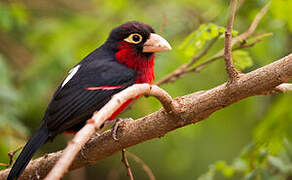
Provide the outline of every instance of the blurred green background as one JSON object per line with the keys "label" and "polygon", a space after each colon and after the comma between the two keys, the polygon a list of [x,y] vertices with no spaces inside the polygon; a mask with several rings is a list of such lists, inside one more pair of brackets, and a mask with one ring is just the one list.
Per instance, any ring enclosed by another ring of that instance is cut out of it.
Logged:
{"label": "blurred green background", "polygon": [[[23,145],[41,122],[43,114],[53,92],[71,68],[85,56],[103,43],[113,28],[127,21],[134,20],[146,22],[151,25],[169,41],[174,50],[157,55],[155,67],[157,80],[159,80],[202,50],[204,44],[215,36],[211,33],[215,28],[215,34],[221,32],[227,21],[229,1],[225,0],[150,0],[49,0],[36,1],[32,0],[0,0],[0,159],[0,163],[8,163],[9,159],[7,153]],[[149,141],[127,149],[142,159],[152,170],[157,179],[198,179],[202,180],[221,179],[289,179],[292,174],[292,157],[291,132],[292,113],[291,109],[292,93],[283,95],[261,96],[248,98],[215,113],[206,120],[196,124],[176,130],[161,138]],[[263,41],[250,48],[239,51],[233,55],[243,73],[265,65],[290,53],[292,49],[292,0],[274,0],[269,10],[260,23],[256,34],[272,32],[273,36],[266,37]],[[218,86],[227,80],[224,64],[221,58],[198,73],[190,74],[172,83],[161,86],[174,97]],[[119,153],[100,162],[67,175],[64,179],[128,179],[123,165],[120,161],[121,157]],[[241,0],[239,9],[234,25],[235,35],[246,30],[257,13],[269,1],[263,0]],[[120,116],[138,118],[160,109],[161,105],[153,98],[142,98]],[[51,143],[45,144],[36,156],[62,149],[71,135],[60,135]],[[149,179],[139,164],[129,158],[135,179]],[[223,48],[223,38],[220,38],[209,52],[207,58]],[[197,36],[193,43],[187,40],[192,34]],[[212,22],[211,29],[204,28]]]}

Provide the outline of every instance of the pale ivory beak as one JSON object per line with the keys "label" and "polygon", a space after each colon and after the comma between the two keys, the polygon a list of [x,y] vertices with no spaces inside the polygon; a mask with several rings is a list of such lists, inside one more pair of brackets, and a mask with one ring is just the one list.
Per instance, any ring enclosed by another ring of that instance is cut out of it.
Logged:
{"label": "pale ivory beak", "polygon": [[154,33],[151,33],[150,38],[144,43],[143,48],[143,52],[160,52],[170,50],[172,49],[170,45],[165,39],[158,35]]}

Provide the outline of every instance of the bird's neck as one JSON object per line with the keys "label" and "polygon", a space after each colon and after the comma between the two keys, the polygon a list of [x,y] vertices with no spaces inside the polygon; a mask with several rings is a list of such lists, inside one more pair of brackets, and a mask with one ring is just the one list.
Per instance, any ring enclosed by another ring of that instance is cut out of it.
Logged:
{"label": "bird's neck", "polygon": [[152,84],[155,78],[154,75],[154,56],[153,54],[149,56],[141,55],[137,54],[137,53],[133,48],[126,45],[122,45],[118,47],[118,50],[116,54],[116,58],[119,63],[125,65],[130,68],[136,71],[137,72],[137,76],[136,83],[148,83]]}

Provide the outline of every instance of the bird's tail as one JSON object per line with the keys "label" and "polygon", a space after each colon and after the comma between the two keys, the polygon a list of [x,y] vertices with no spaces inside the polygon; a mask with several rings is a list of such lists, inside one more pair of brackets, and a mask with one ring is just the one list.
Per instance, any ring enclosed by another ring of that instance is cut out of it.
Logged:
{"label": "bird's tail", "polygon": [[7,178],[7,180],[16,180],[21,174],[24,170],[27,165],[35,153],[41,146],[43,144],[48,140],[49,134],[47,127],[43,124],[29,140],[18,157],[11,170]]}

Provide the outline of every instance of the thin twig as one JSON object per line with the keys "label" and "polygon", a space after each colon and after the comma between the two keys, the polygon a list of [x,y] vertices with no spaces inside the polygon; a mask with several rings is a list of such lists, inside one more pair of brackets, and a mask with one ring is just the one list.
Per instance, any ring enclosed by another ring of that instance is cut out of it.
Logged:
{"label": "thin twig", "polygon": [[145,173],[148,175],[149,179],[150,180],[156,180],[156,179],[151,169],[146,165],[144,161],[134,154],[130,152],[127,152],[128,156],[129,156],[135,161],[139,164],[140,164]]}
{"label": "thin twig", "polygon": [[162,16],[162,25],[160,27],[158,35],[159,33],[161,35],[163,32],[167,24],[167,17],[165,13],[163,13]]}
{"label": "thin twig", "polygon": [[77,133],[71,141],[69,142],[62,155],[54,167],[44,180],[56,180],[61,179],[68,170],[73,160],[80,150],[84,145],[101,125],[123,104],[130,99],[143,95],[147,95],[156,97],[162,104],[165,110],[171,115],[176,116],[176,111],[175,106],[171,97],[167,92],[155,85],[145,84],[136,84],[132,86],[113,96],[111,100],[97,112],[95,112],[91,119],[89,119],[86,125],[80,130]]}
{"label": "thin twig", "polygon": [[201,53],[194,57],[190,62],[185,64],[181,66],[171,73],[169,74],[164,78],[156,83],[158,86],[162,84],[168,83],[176,80],[176,79],[181,77],[187,70],[189,68],[196,62],[200,59],[207,54],[207,53],[218,39],[219,38],[219,34],[217,37],[213,38],[203,51],[201,51]]}
{"label": "thin twig", "polygon": [[14,162],[13,158],[16,153],[23,148],[22,146],[13,151],[9,152],[8,151],[9,163],[8,164],[2,163],[0,163],[0,166],[8,167],[13,164],[13,160]]}
{"label": "thin twig", "polygon": [[222,58],[223,56],[223,54],[220,54],[213,56],[209,59],[202,63],[187,71],[185,72],[187,73],[194,72],[198,72],[209,64],[210,64],[217,60],[218,59]]}
{"label": "thin twig", "polygon": [[292,84],[290,83],[284,83],[280,85],[275,88],[275,89],[285,93],[286,92],[292,92]]}
{"label": "thin twig", "polygon": [[[191,73],[198,72],[208,65],[219,59],[223,57],[223,52],[219,54],[217,54],[208,59],[204,62],[192,68],[185,72],[186,74]],[[248,43],[244,43],[240,45],[237,47],[233,48],[233,52],[234,51],[250,47],[252,47],[253,46],[264,39],[261,39],[267,36],[272,34],[268,33],[270,34],[266,33],[268,34],[264,36],[260,35],[262,36],[253,41],[254,42]]]}
{"label": "thin twig", "polygon": [[239,3],[238,9],[240,9],[243,5],[245,1],[246,0],[240,0]]}
{"label": "thin twig", "polygon": [[274,33],[266,33],[258,35],[257,35],[255,39],[256,40],[251,41],[253,42],[247,43],[246,41],[242,41],[244,42],[242,43],[237,47],[233,48],[233,51],[240,49],[247,48],[247,47],[251,47],[263,40],[263,38],[270,36],[274,35],[272,34]]}
{"label": "thin twig", "polygon": [[[135,93],[130,93],[126,90],[127,92],[122,91],[121,94],[129,93],[130,95],[122,96],[124,99],[117,98],[113,98],[104,108],[100,110],[100,112],[95,114],[82,129],[76,135],[66,148],[63,153],[56,165],[47,177],[47,179],[60,179],[64,174],[64,173],[68,171],[68,167],[70,166],[76,155],[80,150],[81,148],[87,141],[95,131],[95,129],[99,127],[111,114],[115,109],[119,107],[119,105],[126,101],[125,99],[129,98],[133,98],[139,95],[147,94],[152,95],[159,98],[168,113],[175,112],[175,110],[172,99],[167,94],[163,93],[161,94],[157,91],[155,96],[155,89],[159,87],[151,86],[147,85],[146,89],[134,89],[128,91],[135,91]],[[140,92],[141,94],[137,93]],[[146,85],[141,85],[144,86]],[[177,113],[172,113],[175,114]]]}
{"label": "thin twig", "polygon": [[127,171],[127,174],[130,180],[134,180],[134,179],[130,166],[126,156],[126,150],[124,149],[122,149],[121,153],[122,151],[122,160],[121,160],[124,164]]}
{"label": "thin twig", "polygon": [[[249,33],[247,33],[247,31],[238,36],[243,38],[245,39],[238,38],[234,38],[232,41],[232,46],[233,46],[240,41],[246,42],[245,41],[246,39],[253,35],[253,33],[259,20],[259,16],[261,19],[266,11],[267,7],[269,7],[267,4],[258,14],[254,20],[254,21],[258,22],[256,23],[253,22],[249,28]],[[208,65],[223,57],[224,53],[224,50],[221,50],[204,62],[190,69],[185,72],[186,74],[191,73],[198,72]],[[254,46],[255,44],[259,42],[265,37],[272,35],[272,33],[264,33],[266,34],[257,35],[256,38],[257,36],[256,40],[251,43],[243,43],[237,47],[233,48],[233,51],[237,50]],[[252,31],[250,31],[250,29],[254,30]],[[244,36],[241,35],[244,34]],[[254,27],[252,28],[250,27]],[[246,36],[247,35],[249,36]]]}
{"label": "thin twig", "polygon": [[265,5],[256,16],[253,21],[251,25],[250,25],[248,30],[240,35],[236,37],[232,40],[232,45],[233,45],[240,41],[243,41],[252,35],[257,27],[260,21],[264,16],[268,10],[271,4],[271,1]]}
{"label": "thin twig", "polygon": [[258,93],[258,95],[265,95],[276,94],[285,93],[292,92],[292,84],[290,83],[283,83],[274,88],[269,90]]}
{"label": "thin twig", "polygon": [[[183,71],[181,70],[185,68],[186,64],[183,65],[178,68],[161,80],[156,83],[157,85],[161,85],[167,83],[172,82],[176,80],[186,74],[193,72],[198,72],[209,64],[210,64],[223,57],[224,53],[224,49],[222,49],[215,54],[204,62],[191,69],[188,69]],[[249,27],[247,31],[244,32],[238,36],[232,39],[232,47],[236,44],[241,41],[245,42],[244,41],[251,36],[252,36],[260,21],[266,13],[270,5],[270,1],[268,4],[264,6],[256,16],[253,21]],[[232,50],[236,50],[248,47],[250,47],[261,41],[264,36],[263,36],[253,43],[245,44],[241,46],[235,48]]]}
{"label": "thin twig", "polygon": [[[92,137],[91,141],[88,142],[83,152],[89,159],[84,159],[81,154],[76,157],[70,169],[71,170],[82,167],[87,166],[119,152],[124,148],[128,148],[152,139],[164,136],[164,135],[181,127],[189,125],[204,120],[215,112],[225,108],[230,105],[249,97],[258,95],[264,92],[271,90],[292,78],[292,53],[270,64],[243,75],[239,80],[236,85],[227,86],[226,83],[199,93],[197,92],[180,97],[175,98],[173,102],[175,105],[177,113],[180,115],[181,119],[177,120],[172,117],[164,110],[160,110],[149,115],[136,120],[125,123],[123,127],[119,132],[120,138],[119,142],[113,141],[111,132],[108,131],[99,136]],[[37,170],[41,178],[45,177],[50,169],[54,166],[58,159],[62,156],[62,152],[58,151],[44,156],[32,161],[27,167],[21,177],[24,180],[35,178],[35,171]],[[6,179],[11,169],[0,171],[0,179]],[[237,93],[229,93],[232,87],[231,91]]]}
{"label": "thin twig", "polygon": [[232,57],[232,43],[231,45],[232,37],[232,29],[234,21],[236,10],[237,0],[231,0],[230,3],[230,15],[227,25],[225,33],[224,50],[224,57],[226,68],[227,73],[230,81],[231,82],[235,81],[237,78],[239,73],[235,69]]}

